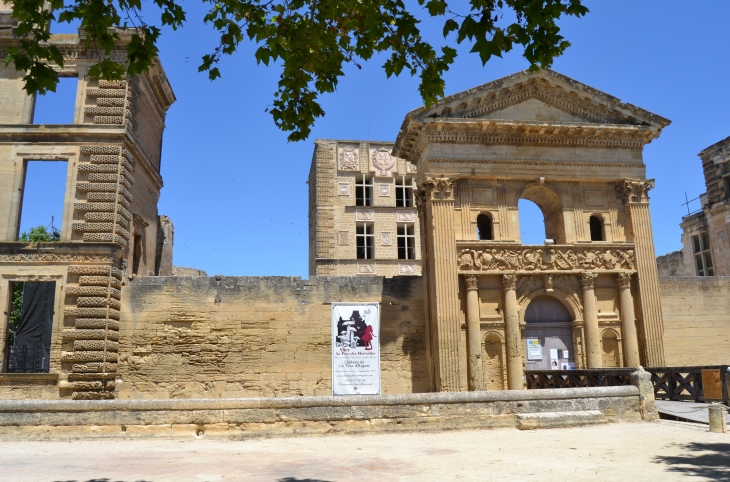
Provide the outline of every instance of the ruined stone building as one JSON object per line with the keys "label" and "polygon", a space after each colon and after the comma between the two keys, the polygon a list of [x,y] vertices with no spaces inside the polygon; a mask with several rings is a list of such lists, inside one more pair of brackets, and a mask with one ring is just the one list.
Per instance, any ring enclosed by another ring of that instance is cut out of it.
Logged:
{"label": "ruined stone building", "polygon": [[683,250],[666,255],[664,263],[672,267],[676,275],[695,276],[730,276],[730,137],[704,149],[699,153],[705,180],[706,192],[700,195],[700,210],[684,217],[680,225],[683,231],[682,238]]}
{"label": "ruined stone building", "polygon": [[[713,364],[728,363],[730,278],[658,278],[649,215],[649,193],[655,182],[646,178],[642,147],[655,140],[670,121],[552,71],[522,72],[479,86],[407,114],[394,142],[316,140],[310,178],[310,277],[172,276],[172,224],[156,210],[162,182],[160,163],[165,116],[175,97],[158,60],[148,73],[118,82],[98,81],[86,76],[91,62],[75,34],[52,36],[67,61],[59,75],[78,79],[73,123],[58,125],[33,124],[34,98],[22,91],[22,76],[11,67],[0,67],[0,287],[2,363],[0,398],[140,399],[331,395],[331,302],[380,302],[380,382],[383,394],[523,388],[525,370],[572,367],[581,368]],[[66,194],[59,242],[18,242],[27,167],[30,162],[66,162]],[[538,246],[520,241],[518,200],[535,201],[545,216],[546,241]],[[8,324],[18,315],[39,329],[32,335]],[[0,27],[0,59],[17,40]],[[110,57],[124,60],[126,35],[120,30],[121,41]],[[13,295],[22,283],[22,301]],[[546,356],[559,349],[558,361]]]}

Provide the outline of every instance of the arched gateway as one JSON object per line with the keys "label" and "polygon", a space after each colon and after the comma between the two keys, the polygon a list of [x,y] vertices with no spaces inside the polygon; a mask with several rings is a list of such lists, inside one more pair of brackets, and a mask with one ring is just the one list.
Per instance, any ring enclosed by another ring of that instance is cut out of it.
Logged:
{"label": "arched gateway", "polygon": [[[419,189],[416,197],[422,231],[423,271],[427,279],[433,378],[438,391],[477,390],[498,387],[500,371],[511,390],[524,388],[524,368],[550,368],[553,349],[558,351],[557,367],[597,368],[606,365],[664,365],[661,311],[647,194],[654,182],[645,179],[646,167],[642,160],[643,147],[657,137],[670,121],[549,70],[516,74],[446,98],[434,106],[409,112],[403,123],[392,154],[416,166]],[[534,201],[543,212],[547,239],[543,245],[525,245],[520,241],[518,199]],[[639,312],[634,313],[634,299],[638,297]],[[529,348],[536,338],[540,349]]]}

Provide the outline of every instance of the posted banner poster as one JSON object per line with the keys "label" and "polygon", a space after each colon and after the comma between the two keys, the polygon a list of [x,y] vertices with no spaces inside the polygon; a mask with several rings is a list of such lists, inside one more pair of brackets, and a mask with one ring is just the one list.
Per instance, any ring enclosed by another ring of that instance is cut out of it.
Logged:
{"label": "posted banner poster", "polygon": [[380,377],[379,312],[379,302],[371,303],[332,303],[332,385],[333,395],[379,395],[381,391]]}

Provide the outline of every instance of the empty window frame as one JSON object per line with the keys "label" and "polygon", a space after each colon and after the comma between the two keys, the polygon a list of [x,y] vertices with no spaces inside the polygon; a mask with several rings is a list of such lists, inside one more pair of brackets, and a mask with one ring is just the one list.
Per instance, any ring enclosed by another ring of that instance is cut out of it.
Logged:
{"label": "empty window frame", "polygon": [[358,223],[356,227],[356,235],[357,259],[375,259],[375,247],[374,226],[370,223]]}
{"label": "empty window frame", "polygon": [[412,179],[405,176],[401,176],[396,178],[395,186],[396,190],[396,207],[413,207],[413,194]]}
{"label": "empty window frame", "polygon": [[591,241],[605,241],[604,234],[603,223],[601,219],[595,215],[591,215],[589,221]]}
{"label": "empty window frame", "polygon": [[726,197],[730,198],[730,160],[729,162],[725,162],[723,165],[722,174],[724,179],[724,183],[726,192]]}
{"label": "empty window frame", "polygon": [[709,239],[708,232],[701,232],[697,235],[692,236],[692,245],[696,268],[697,272],[697,276],[714,276],[714,266],[713,268]]}
{"label": "empty window frame", "polygon": [[78,77],[60,77],[55,93],[49,91],[44,94],[36,94],[33,115],[33,124],[73,124],[75,120],[75,113],[78,84]]}
{"label": "empty window frame", "polygon": [[12,282],[10,286],[11,295],[6,344],[7,363],[5,367],[7,372],[49,372],[49,365],[55,295],[55,282]]}
{"label": "empty window frame", "polygon": [[477,215],[477,232],[479,240],[493,240],[493,225],[491,216],[487,214],[482,214]]}
{"label": "empty window frame", "polygon": [[58,241],[60,237],[64,211],[64,205],[68,165],[67,161],[35,160],[28,160],[25,165],[25,171],[20,212],[19,213],[20,222],[18,226],[18,240],[29,242],[39,242]]}
{"label": "empty window frame", "polygon": [[366,175],[358,175],[356,178],[356,206],[373,206],[373,178]]}
{"label": "empty window frame", "polygon": [[398,259],[415,259],[415,233],[413,224],[398,224],[397,230]]}
{"label": "empty window frame", "polygon": [[133,249],[132,270],[132,274],[136,275],[138,274],[140,262],[142,254],[142,235],[135,233],[133,237]]}

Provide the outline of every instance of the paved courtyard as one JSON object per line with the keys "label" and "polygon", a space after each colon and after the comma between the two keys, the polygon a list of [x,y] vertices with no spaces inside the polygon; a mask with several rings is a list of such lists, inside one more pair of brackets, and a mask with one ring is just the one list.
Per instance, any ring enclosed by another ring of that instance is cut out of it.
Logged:
{"label": "paved courtyard", "polygon": [[705,426],[663,421],[654,423],[623,423],[577,428],[525,431],[510,429],[475,431],[373,435],[351,435],[234,441],[226,440],[93,440],[58,442],[0,442],[0,471],[2,481],[269,481],[273,482],[408,481],[476,480],[603,481],[632,480],[730,480],[730,434],[709,434]]}

